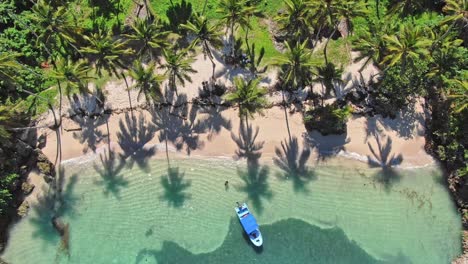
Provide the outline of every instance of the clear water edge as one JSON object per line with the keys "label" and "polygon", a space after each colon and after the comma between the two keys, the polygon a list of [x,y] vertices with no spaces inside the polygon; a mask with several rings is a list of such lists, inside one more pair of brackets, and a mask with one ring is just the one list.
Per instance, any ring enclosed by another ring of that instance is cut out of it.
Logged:
{"label": "clear water edge", "polygon": [[[307,165],[317,173],[316,179],[307,182],[305,190],[294,190],[292,180],[279,177],[281,171],[271,163],[260,165],[256,175],[265,165],[267,169],[267,180],[261,183],[262,188],[248,187],[241,177],[247,170],[245,162],[222,158],[171,159],[172,172],[168,171],[166,160],[152,159],[147,172],[134,165],[133,169],[123,168],[120,173],[127,183],[113,193],[98,183],[100,178],[91,164],[99,162],[76,163],[70,162],[65,165],[65,175],[70,178],[77,173],[77,181],[66,200],[67,208],[64,218],[71,226],[70,258],[58,252],[59,239],[47,221],[33,221],[41,218],[32,210],[29,216],[12,229],[10,243],[3,257],[12,263],[116,263],[135,263],[143,248],[159,250],[169,241],[194,254],[215,252],[227,240],[230,230],[234,201],[245,200],[253,205],[253,210],[262,226],[275,224],[282,220],[299,219],[312,226],[328,229],[338,228],[344,232],[345,237],[376,259],[385,260],[401,255],[413,263],[447,263],[461,252],[460,219],[444,186],[438,183],[439,171],[433,167],[397,171],[402,178],[388,190],[373,178],[380,170],[367,168],[364,163],[338,158],[318,166],[313,162]],[[181,197],[172,197],[164,187],[164,180],[169,172],[183,178],[181,186],[170,186],[174,190],[184,185]],[[225,263],[237,263],[232,256],[226,255]],[[156,263],[157,257],[148,261],[143,263]],[[229,180],[229,189],[225,190],[224,183]],[[268,234],[265,234],[267,244],[275,241],[268,241]],[[264,257],[270,253],[265,247]],[[246,241],[239,241],[240,246]],[[301,252],[291,252],[297,255]]]}

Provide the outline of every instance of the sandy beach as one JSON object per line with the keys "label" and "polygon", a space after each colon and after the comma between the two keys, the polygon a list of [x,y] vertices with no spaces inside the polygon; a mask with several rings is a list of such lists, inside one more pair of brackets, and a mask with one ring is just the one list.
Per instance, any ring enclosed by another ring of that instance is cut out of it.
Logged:
{"label": "sandy beach", "polygon": [[[110,132],[110,146],[113,151],[122,152],[136,151],[140,148],[157,148],[154,158],[165,158],[166,134],[170,157],[186,157],[196,155],[209,157],[220,156],[239,158],[236,152],[239,148],[236,139],[252,139],[256,132],[255,143],[263,145],[260,159],[271,160],[276,150],[288,142],[288,133],[284,108],[273,106],[249,121],[250,130],[243,124],[242,130],[237,108],[209,107],[201,107],[190,104],[175,109],[165,108],[153,111],[141,109],[146,103],[143,96],[137,100],[137,91],[131,90],[132,105],[135,110],[129,111],[128,95],[123,80],[117,80],[108,82],[105,88],[108,92],[107,105],[113,110],[113,114],[107,117],[95,119],[77,117],[69,119],[70,103],[65,99],[63,126],[61,131],[62,145],[62,162],[108,149],[107,138],[107,124]],[[322,136],[319,132],[307,132],[304,127],[301,114],[292,107],[287,110],[288,121],[292,139],[297,139],[299,148],[310,148],[312,152],[311,159],[322,161],[335,155],[343,156],[366,162],[370,159],[384,166],[417,167],[435,162],[424,150],[425,141],[424,134],[424,113],[420,99],[406,111],[402,111],[396,119],[383,118],[379,116],[372,117],[352,116],[347,123],[347,135]],[[192,75],[192,82],[179,89],[179,102],[190,102],[196,97],[203,81],[209,80],[212,69],[210,61],[199,54],[192,67],[199,72]],[[216,76],[218,81],[225,84],[229,89],[235,76],[247,76],[248,72],[242,69],[229,67],[222,64],[217,56]],[[47,129],[38,132],[47,134],[47,141],[43,151],[51,160],[55,160],[57,149],[55,132]],[[343,90],[349,89],[359,76],[357,72],[363,62],[357,62],[346,67],[342,77],[346,80]],[[276,80],[277,73],[273,68],[263,76],[262,86],[272,86]],[[272,91],[268,96],[269,102],[278,104],[281,100],[281,93]],[[376,68],[368,67],[363,72],[367,80],[375,74]],[[51,122],[50,115],[41,122]],[[128,78],[129,84],[132,85],[132,80]]]}

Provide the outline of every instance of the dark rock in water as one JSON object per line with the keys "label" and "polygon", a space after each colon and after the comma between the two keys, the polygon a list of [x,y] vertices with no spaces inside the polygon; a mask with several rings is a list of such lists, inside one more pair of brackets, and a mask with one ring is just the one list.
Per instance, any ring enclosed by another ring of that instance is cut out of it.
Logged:
{"label": "dark rock in water", "polygon": [[69,224],[63,222],[60,218],[56,217],[53,217],[52,220],[53,227],[54,227],[56,231],[60,234],[61,240],[61,249],[67,253],[68,255],[69,253]]}
{"label": "dark rock in water", "polygon": [[27,182],[23,182],[21,186],[21,188],[23,192],[24,195],[28,195],[34,190],[35,186],[34,184],[31,184]]}
{"label": "dark rock in water", "polygon": [[30,206],[29,204],[26,200],[22,202],[22,203],[17,210],[17,212],[18,216],[23,217],[25,217],[28,213]]}

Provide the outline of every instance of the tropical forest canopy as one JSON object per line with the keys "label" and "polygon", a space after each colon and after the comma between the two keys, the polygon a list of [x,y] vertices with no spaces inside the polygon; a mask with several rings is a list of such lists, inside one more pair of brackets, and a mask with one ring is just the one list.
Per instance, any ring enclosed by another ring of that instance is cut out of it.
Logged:
{"label": "tropical forest canopy", "polygon": [[[350,110],[342,105],[324,106],[323,99],[336,96],[336,86],[346,65],[359,61],[365,61],[359,72],[372,63],[380,72],[371,83],[362,82],[356,87],[369,94],[375,113],[394,117],[398,111],[412,103],[416,97],[425,97],[427,108],[431,114],[428,132],[432,140],[430,148],[454,173],[456,186],[464,185],[464,178],[467,174],[468,142],[468,1],[464,0],[282,0],[78,0],[3,0],[0,6],[0,210],[7,208],[18,185],[18,165],[15,161],[15,148],[10,144],[23,130],[16,129],[33,125],[35,118],[48,111],[53,113],[55,123],[49,128],[55,131],[61,126],[63,97],[75,94],[87,94],[98,97],[99,102],[105,101],[105,94],[88,88],[88,82],[95,82],[98,91],[107,80],[133,78],[138,84],[127,89],[135,89],[150,102],[158,103],[165,100],[162,92],[164,79],[177,95],[183,84],[191,81],[188,74],[197,71],[191,67],[195,53],[202,52],[212,62],[216,53],[221,53],[226,63],[238,64],[251,72],[253,77],[249,80],[236,79],[235,84],[238,90],[226,95],[225,99],[240,106],[241,116],[250,117],[268,102],[262,101],[265,91],[258,87],[256,78],[266,71],[276,67],[281,71],[276,89],[294,91],[320,82],[325,93],[309,95],[307,100],[321,99],[322,103],[310,106],[344,122]],[[313,111],[303,119],[306,123],[314,120]],[[165,75],[155,75],[154,68],[165,69]],[[213,80],[215,80],[215,64],[213,63]]]}

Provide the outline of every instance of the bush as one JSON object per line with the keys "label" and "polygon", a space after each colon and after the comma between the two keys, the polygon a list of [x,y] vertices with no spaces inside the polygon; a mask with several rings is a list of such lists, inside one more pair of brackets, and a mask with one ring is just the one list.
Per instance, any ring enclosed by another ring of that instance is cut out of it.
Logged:
{"label": "bush", "polygon": [[13,198],[12,193],[16,187],[18,176],[19,178],[18,174],[14,173],[8,173],[10,174],[5,174],[0,176],[0,215],[2,214],[4,209],[9,205],[12,199]]}
{"label": "bush", "polygon": [[394,66],[388,69],[380,82],[378,83],[374,93],[372,94],[375,101],[374,105],[375,111],[385,117],[389,116],[393,118],[398,111],[409,104],[411,99],[416,95],[425,95],[425,89],[430,85],[425,77],[428,70],[428,63],[424,61],[420,60],[415,63],[414,67],[407,65],[405,71],[399,66]]}
{"label": "bush", "polygon": [[314,130],[318,130],[321,134],[325,135],[334,134],[342,134],[347,132],[347,127],[346,125],[348,118],[351,114],[351,106],[345,106],[341,109],[336,102],[334,104],[316,108],[305,113],[304,122],[305,126],[308,131]]}

